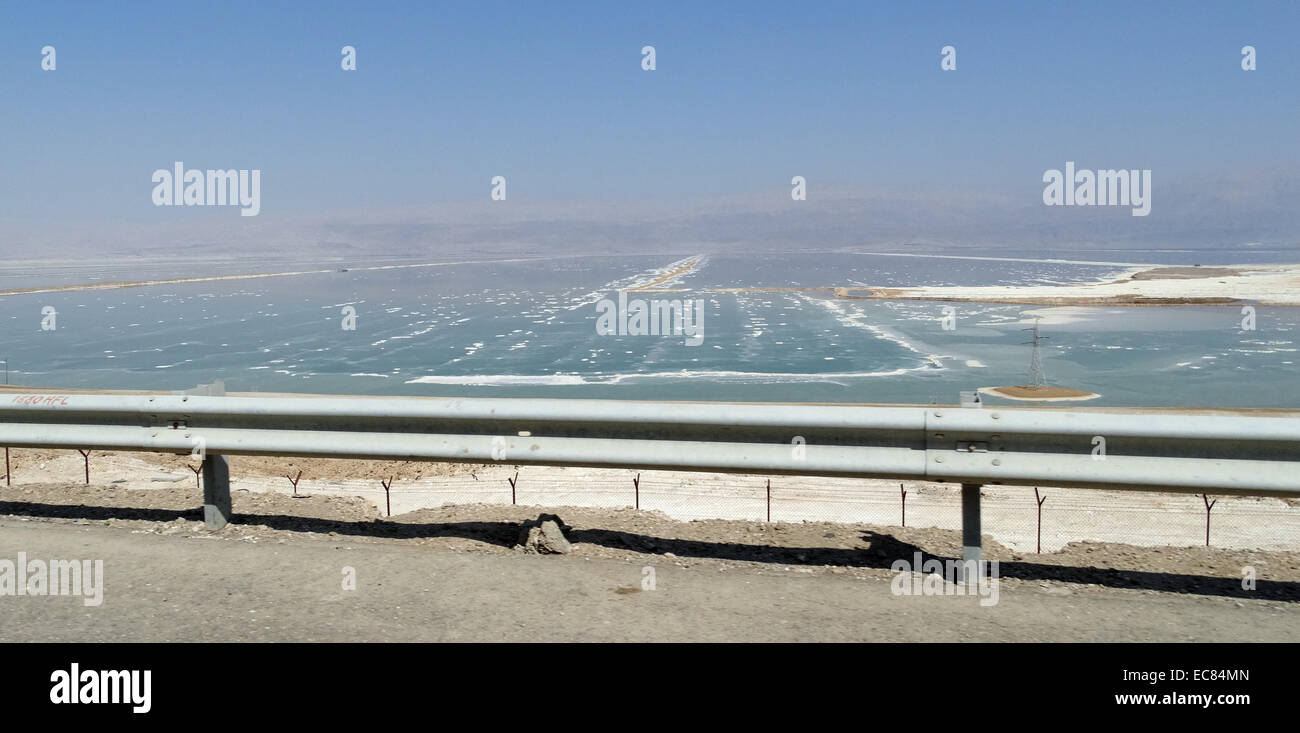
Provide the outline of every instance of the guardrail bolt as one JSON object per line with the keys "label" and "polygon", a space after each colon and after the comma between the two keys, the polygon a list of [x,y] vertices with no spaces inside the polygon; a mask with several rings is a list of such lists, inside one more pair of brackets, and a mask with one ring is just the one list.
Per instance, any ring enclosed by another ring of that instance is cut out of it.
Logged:
{"label": "guardrail bolt", "polygon": [[85,465],[85,484],[89,486],[89,468],[88,461],[89,455],[91,451],[78,449],[78,451],[83,457]]}

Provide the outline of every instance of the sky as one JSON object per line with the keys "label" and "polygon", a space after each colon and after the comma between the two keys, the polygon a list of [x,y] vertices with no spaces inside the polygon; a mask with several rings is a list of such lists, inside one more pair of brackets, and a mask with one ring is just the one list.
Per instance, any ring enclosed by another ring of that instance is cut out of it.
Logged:
{"label": "sky", "polygon": [[[255,228],[281,216],[335,216],[489,201],[492,176],[507,177],[507,206],[654,202],[680,208],[737,197],[788,201],[792,176],[806,177],[810,203],[826,192],[857,189],[942,200],[962,192],[998,192],[1031,207],[1041,199],[1043,171],[1063,167],[1152,169],[1159,211],[1161,190],[1212,189],[1229,179],[1270,190],[1279,176],[1291,186],[1300,156],[1300,4],[1292,2],[826,2],[673,2],[165,3],[10,3],[0,23],[0,96],[6,107],[0,145],[0,257],[31,244],[34,231],[168,224]],[[233,211],[154,207],[150,174],[177,161],[189,167],[262,170],[262,215],[242,219]],[[955,46],[957,70],[941,71],[941,47]],[[340,69],[342,46],[356,47],[357,70]],[[1244,44],[1257,48],[1257,69],[1240,68]],[[56,71],[40,68],[45,44],[56,47]],[[654,45],[657,69],[643,71],[641,48]]]}

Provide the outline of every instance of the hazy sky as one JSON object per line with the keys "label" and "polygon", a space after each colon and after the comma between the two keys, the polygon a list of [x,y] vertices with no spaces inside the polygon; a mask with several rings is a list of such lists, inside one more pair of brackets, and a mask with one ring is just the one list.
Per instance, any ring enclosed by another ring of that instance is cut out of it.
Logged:
{"label": "hazy sky", "polygon": [[[808,178],[809,200],[834,187],[862,187],[925,194],[948,190],[1003,190],[1033,206],[1042,193],[1042,173],[1069,160],[1088,168],[1152,168],[1159,210],[1161,186],[1232,176],[1265,178],[1300,161],[1300,4],[1292,2],[976,2],[318,3],[173,3],[11,3],[0,26],[0,94],[6,107],[0,145],[0,229],[56,223],[221,219],[231,226],[257,226],[231,209],[201,212],[152,206],[150,173],[182,159],[189,167],[262,169],[262,214],[424,206],[488,199],[491,176],[507,176],[509,202],[644,200],[679,202],[770,192],[786,198],[794,174]],[[358,70],[340,70],[341,46],[356,46]],[[940,71],[940,48],[957,49],[957,71]],[[1257,71],[1241,70],[1241,46],[1257,48]],[[641,47],[656,46],[657,71],[641,70]],[[41,47],[56,47],[57,71],[41,70]]]}

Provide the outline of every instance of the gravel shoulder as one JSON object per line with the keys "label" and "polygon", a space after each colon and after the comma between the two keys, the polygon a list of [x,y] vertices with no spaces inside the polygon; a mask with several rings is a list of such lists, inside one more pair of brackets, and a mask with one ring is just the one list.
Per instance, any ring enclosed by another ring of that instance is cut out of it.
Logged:
{"label": "gravel shoulder", "polygon": [[[1293,604],[1133,591],[1063,594],[1029,586],[1003,587],[996,605],[984,607],[972,596],[894,595],[888,579],[870,576],[791,572],[785,567],[764,572],[732,564],[678,563],[665,556],[609,559],[581,555],[540,556],[385,542],[361,542],[356,536],[254,540],[235,532],[209,536],[193,526],[164,537],[119,526],[0,518],[0,557],[97,558],[104,559],[104,602],[93,609],[74,597],[2,597],[6,622],[0,626],[0,641],[265,641],[1175,641],[1300,641]],[[644,588],[648,568],[654,570],[654,589]],[[351,575],[356,589],[345,589],[341,580]]]}
{"label": "gravel shoulder", "polygon": [[[541,513],[537,506],[451,505],[382,518],[368,500],[340,497],[234,493],[235,524],[215,532],[204,529],[193,489],[131,490],[119,487],[37,484],[0,490],[0,559],[18,556],[105,560],[105,604],[88,609],[76,598],[0,598],[11,622],[0,627],[0,641],[20,641],[177,640],[561,640],[1154,641],[1300,641],[1300,553],[1076,543],[1044,555],[1017,553],[986,539],[986,556],[999,562],[998,602],[986,607],[970,596],[895,595],[891,564],[899,559],[960,557],[960,533],[947,530],[817,522],[773,523],[726,520],[675,521],[655,511],[569,507],[546,508],[563,519],[574,550],[564,556],[536,556],[515,549],[520,523]],[[1257,576],[1255,589],[1243,589],[1241,569],[1250,566]],[[346,567],[355,570],[357,590],[341,589]],[[656,577],[653,591],[642,587],[648,567]]]}

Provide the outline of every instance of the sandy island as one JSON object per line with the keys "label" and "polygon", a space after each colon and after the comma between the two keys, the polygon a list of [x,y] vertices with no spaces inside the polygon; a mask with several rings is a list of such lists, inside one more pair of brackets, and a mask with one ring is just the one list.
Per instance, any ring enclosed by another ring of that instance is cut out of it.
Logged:
{"label": "sandy island", "polygon": [[977,391],[983,394],[987,394],[1008,399],[1023,401],[1082,401],[1098,398],[1100,394],[1070,388],[1051,386],[1031,386],[1020,385],[1016,386],[992,387],[981,388]]}

